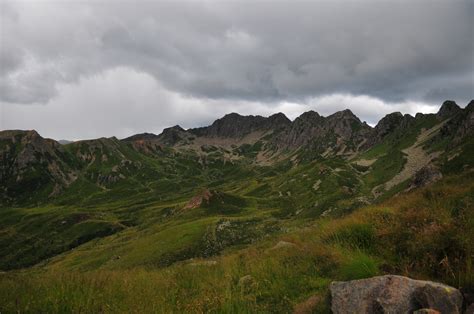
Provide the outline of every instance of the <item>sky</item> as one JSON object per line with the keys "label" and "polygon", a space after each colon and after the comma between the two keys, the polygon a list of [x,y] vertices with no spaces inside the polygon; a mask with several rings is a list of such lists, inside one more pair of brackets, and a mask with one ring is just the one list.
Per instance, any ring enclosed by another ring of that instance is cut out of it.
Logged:
{"label": "sky", "polygon": [[160,133],[163,128],[178,124],[185,128],[204,126],[230,112],[267,116],[281,111],[291,119],[310,109],[325,115],[348,108],[369,124],[374,125],[386,114],[396,111],[412,114],[419,112],[436,112],[444,100],[454,100],[463,108],[474,96],[474,0],[385,0],[281,1],[277,0],[163,1],[87,1],[12,1],[0,0],[0,129],[35,129],[45,137],[71,140],[115,136],[120,138],[143,132]]}

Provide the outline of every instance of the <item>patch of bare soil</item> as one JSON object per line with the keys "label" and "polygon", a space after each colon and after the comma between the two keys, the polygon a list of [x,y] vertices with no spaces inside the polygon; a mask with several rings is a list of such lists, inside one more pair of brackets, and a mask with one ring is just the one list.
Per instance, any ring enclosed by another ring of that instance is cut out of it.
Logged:
{"label": "patch of bare soil", "polygon": [[354,162],[354,164],[361,166],[367,167],[370,166],[377,161],[377,158],[373,159],[361,159]]}

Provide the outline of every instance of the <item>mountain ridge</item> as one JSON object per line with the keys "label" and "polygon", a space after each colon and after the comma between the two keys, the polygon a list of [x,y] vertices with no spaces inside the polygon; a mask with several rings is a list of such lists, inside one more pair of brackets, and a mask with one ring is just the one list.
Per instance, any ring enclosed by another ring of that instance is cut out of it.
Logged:
{"label": "mountain ridge", "polygon": [[[126,169],[125,164],[143,167],[151,172],[154,167],[147,158],[172,158],[176,153],[203,162],[211,157],[227,162],[245,162],[257,165],[274,165],[291,157],[294,163],[306,160],[340,158],[347,160],[357,159],[365,153],[386,142],[398,143],[406,139],[410,133],[412,144],[423,128],[429,128],[447,120],[430,140],[432,146],[446,144],[448,148],[462,144],[463,139],[471,135],[474,123],[472,102],[462,110],[454,101],[444,101],[437,114],[418,114],[414,117],[410,115],[397,112],[386,115],[373,128],[362,121],[348,109],[340,111],[325,117],[314,111],[305,112],[291,122],[283,113],[277,113],[268,117],[256,116],[245,116],[235,113],[230,113],[215,121],[207,127],[184,129],[178,125],[164,129],[159,135],[148,133],[137,134],[121,140],[115,137],[76,141],[63,145],[51,139],[44,139],[35,130],[25,131],[17,130],[0,132],[0,147],[2,170],[0,174],[0,185],[4,191],[2,199],[13,199],[9,195],[12,187],[31,183],[37,190],[47,186],[48,196],[54,196],[60,194],[81,175],[89,180],[99,180],[95,183],[102,188],[109,183],[122,181],[130,175],[130,169],[121,174],[119,169]],[[398,150],[402,165],[405,145]],[[96,168],[99,173],[87,173]]]}

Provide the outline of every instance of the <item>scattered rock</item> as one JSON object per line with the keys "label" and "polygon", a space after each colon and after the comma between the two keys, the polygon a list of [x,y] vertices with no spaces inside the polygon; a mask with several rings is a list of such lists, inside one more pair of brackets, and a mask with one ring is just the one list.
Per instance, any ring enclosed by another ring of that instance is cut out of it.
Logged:
{"label": "scattered rock", "polygon": [[322,182],[322,181],[318,179],[313,185],[313,190],[317,191],[319,189],[320,185]]}
{"label": "scattered rock", "polygon": [[322,213],[321,213],[320,217],[329,217],[333,209],[334,208],[330,208],[326,210]]}
{"label": "scattered rock", "polygon": [[414,280],[403,276],[387,275],[366,279],[343,282],[335,282],[331,283],[330,288],[332,299],[332,310],[334,314],[343,313],[409,313],[421,309],[429,309],[436,310],[444,314],[453,313],[461,313],[463,299],[461,293],[455,288],[442,284],[429,281]]}

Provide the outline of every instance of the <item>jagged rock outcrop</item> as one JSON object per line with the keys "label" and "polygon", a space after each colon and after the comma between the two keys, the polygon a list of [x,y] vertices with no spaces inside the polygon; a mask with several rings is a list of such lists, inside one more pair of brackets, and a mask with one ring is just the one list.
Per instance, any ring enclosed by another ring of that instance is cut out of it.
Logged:
{"label": "jagged rock outcrop", "polygon": [[429,165],[424,167],[417,171],[411,180],[410,184],[406,191],[408,191],[421,187],[431,184],[439,180],[443,177],[442,174],[438,168],[431,164]]}
{"label": "jagged rock outcrop", "polygon": [[412,313],[417,310],[424,309],[432,309],[447,314],[453,314],[462,313],[463,297],[459,290],[449,286],[435,282],[415,280],[403,276],[387,275],[365,279],[342,282],[334,282],[330,284],[330,289],[332,300],[330,305],[334,314],[353,313]]}
{"label": "jagged rock outcrop", "polygon": [[387,115],[378,122],[374,129],[368,134],[367,139],[363,145],[363,149],[367,149],[383,141],[386,137],[390,135],[394,137],[394,139],[400,138],[404,136],[404,131],[411,127],[416,120],[416,119],[420,119],[423,115],[417,115],[417,117],[414,117],[408,114],[403,115],[399,112],[395,112]]}
{"label": "jagged rock outcrop", "polygon": [[233,138],[241,138],[250,133],[257,131],[268,131],[281,128],[287,125],[291,124],[291,122],[284,114],[280,113],[271,116],[267,118],[260,116],[245,116],[235,113],[226,114],[223,118],[216,120],[211,126],[192,129],[187,131],[197,136],[210,137]]}
{"label": "jagged rock outcrop", "polygon": [[[269,117],[255,116],[245,116],[235,113],[230,113],[215,121],[209,126],[185,130],[179,126],[167,128],[159,135],[145,133],[130,137],[124,140],[132,143],[134,147],[139,148],[146,152],[154,152],[165,146],[174,147],[193,148],[192,144],[196,138],[200,138],[199,146],[205,145],[206,140],[211,140],[214,146],[225,145],[227,150],[232,145],[253,144],[260,140],[264,144],[261,149],[271,152],[271,156],[276,152],[289,151],[302,149],[317,154],[327,156],[335,155],[350,156],[366,150],[383,141],[389,136],[392,141],[397,141],[403,138],[408,130],[421,120],[427,117],[423,114],[418,114],[414,117],[408,114],[403,115],[399,112],[388,114],[373,128],[363,122],[349,110],[344,110],[325,117],[313,111],[305,112],[293,121],[289,120],[283,113],[278,113]],[[474,115],[466,117],[471,110],[472,105],[463,110],[454,101],[445,101],[436,116],[441,120],[449,119],[440,134],[456,135],[457,139],[464,137],[472,132],[474,121]],[[251,138],[246,136],[252,134]]]}
{"label": "jagged rock outcrop", "polygon": [[[449,147],[454,146],[462,142],[464,138],[474,135],[474,100],[470,100],[472,101],[463,109],[461,109],[455,104],[449,104],[445,106],[446,101],[440,110],[437,115],[445,119],[449,116],[449,120],[444,124],[435,140],[450,139],[450,143]],[[443,109],[444,106],[447,109]],[[458,110],[453,108],[459,108]]]}
{"label": "jagged rock outcrop", "polygon": [[363,123],[349,110],[343,110],[327,117],[320,116],[317,112],[312,111],[306,112],[301,115],[276,138],[273,139],[273,144],[281,149],[295,149],[306,146],[307,148],[315,151],[321,153],[331,149],[334,154],[339,153],[351,153],[355,152],[372,128],[365,123]]}
{"label": "jagged rock outcrop", "polygon": [[67,163],[70,157],[64,149],[62,145],[53,140],[43,138],[34,130],[27,131],[17,130],[0,132],[0,187],[4,188],[2,198],[8,198],[14,195],[18,195],[32,192],[41,189],[49,184],[53,186],[53,190],[49,192],[51,196],[55,195],[61,192],[63,188],[76,180],[77,176],[75,172]]}
{"label": "jagged rock outcrop", "polygon": [[453,101],[449,100],[448,100],[444,102],[443,103],[438,112],[436,115],[439,119],[445,119],[449,117],[451,117],[457,114],[463,110]]}
{"label": "jagged rock outcrop", "polygon": [[181,141],[185,140],[187,136],[187,133],[181,126],[177,125],[172,127],[166,128],[163,131],[157,138],[158,141],[163,144],[168,146],[172,146],[176,144]]}

